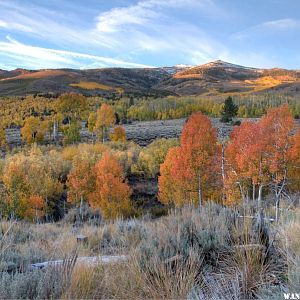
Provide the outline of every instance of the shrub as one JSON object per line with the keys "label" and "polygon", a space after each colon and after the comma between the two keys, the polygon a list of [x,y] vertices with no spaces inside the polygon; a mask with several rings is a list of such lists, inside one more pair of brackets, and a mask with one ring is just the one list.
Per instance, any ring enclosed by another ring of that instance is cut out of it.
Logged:
{"label": "shrub", "polygon": [[4,272],[0,273],[0,299],[49,299],[51,298],[56,299],[60,297],[63,289],[63,282],[62,274],[55,269],[50,269],[46,271],[37,270],[30,272],[9,274]]}

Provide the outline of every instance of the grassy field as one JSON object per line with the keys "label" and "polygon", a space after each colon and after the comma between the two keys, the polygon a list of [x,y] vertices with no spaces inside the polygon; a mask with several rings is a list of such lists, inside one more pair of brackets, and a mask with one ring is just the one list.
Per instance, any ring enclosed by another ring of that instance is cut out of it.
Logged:
{"label": "grassy field", "polygon": [[111,91],[115,90],[119,93],[123,93],[125,91],[121,88],[116,88],[103,84],[95,82],[91,82],[81,81],[78,83],[70,84],[70,86],[75,87],[82,88],[80,89],[92,90],[97,89],[107,91]]}
{"label": "grassy field", "polygon": [[[169,215],[153,220],[146,216],[139,219],[121,220],[106,222],[98,215],[86,210],[83,215],[84,222],[81,222],[77,211],[73,210],[60,223],[46,224],[31,224],[16,222],[1,222],[0,227],[1,236],[0,249],[0,298],[21,298],[104,299],[155,299],[159,298],[174,299],[283,299],[283,292],[296,292],[300,285],[300,245],[299,241],[300,221],[299,197],[294,196],[294,205],[284,205],[279,223],[275,224],[268,221],[273,212],[272,204],[266,204],[264,221],[240,217],[244,215],[257,215],[250,206],[233,209],[222,207],[212,203],[207,203],[202,210],[192,207],[169,211]],[[128,260],[117,263],[90,266],[76,262],[76,258],[81,256],[118,255],[127,255]],[[64,258],[64,262],[61,266],[50,267],[45,270],[30,270],[29,266],[33,263]],[[76,238],[78,234],[86,235],[89,240],[85,244],[77,243]]]}

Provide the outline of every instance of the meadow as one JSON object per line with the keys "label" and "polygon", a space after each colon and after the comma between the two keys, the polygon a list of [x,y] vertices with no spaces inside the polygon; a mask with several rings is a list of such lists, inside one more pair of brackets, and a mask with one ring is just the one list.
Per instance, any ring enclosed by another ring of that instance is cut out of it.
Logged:
{"label": "meadow", "polygon": [[[170,210],[168,216],[153,220],[148,216],[138,219],[119,219],[109,222],[94,218],[85,211],[86,223],[74,226],[70,213],[58,223],[38,224],[25,224],[21,222],[0,222],[2,232],[0,254],[1,267],[0,284],[0,297],[15,299],[20,298],[39,299],[43,298],[80,299],[149,299],[157,298],[174,299],[283,299],[283,293],[296,292],[299,287],[300,249],[299,241],[300,219],[299,197],[292,205],[287,203],[282,207],[283,212],[278,223],[270,222],[272,214],[272,201],[266,203],[263,219],[242,218],[253,214],[253,207],[243,205],[234,209],[226,208],[209,202],[200,210],[189,206]],[[127,260],[118,263],[88,265],[76,262],[77,257],[104,255],[126,255]],[[65,263],[42,270],[30,270],[30,264],[63,258]],[[75,237],[81,233],[88,237],[87,243],[83,244],[77,242]]]}

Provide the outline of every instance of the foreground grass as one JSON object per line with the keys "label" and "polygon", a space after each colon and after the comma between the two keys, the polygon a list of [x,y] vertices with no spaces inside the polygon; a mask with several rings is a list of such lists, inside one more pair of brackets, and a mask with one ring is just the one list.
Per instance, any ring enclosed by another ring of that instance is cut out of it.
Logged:
{"label": "foreground grass", "polygon": [[[1,236],[0,245],[0,298],[55,298],[72,299],[77,298],[93,299],[97,298],[136,299],[140,298],[239,299],[274,299],[283,297],[283,292],[296,292],[300,284],[300,249],[299,238],[300,226],[299,207],[289,212],[289,217],[282,215],[279,225],[240,217],[236,211],[208,203],[201,211],[191,207],[170,211],[169,215],[156,220],[145,219],[135,220],[118,220],[114,222],[95,225],[74,226],[63,221],[56,224],[31,224],[15,222],[1,222],[0,227]],[[69,263],[78,256],[92,256],[106,254],[128,254],[128,261],[105,265],[89,266]],[[28,267],[32,263],[65,258],[63,265],[41,270],[30,271]],[[88,238],[87,244],[78,244],[75,236],[79,234],[85,234]]]}

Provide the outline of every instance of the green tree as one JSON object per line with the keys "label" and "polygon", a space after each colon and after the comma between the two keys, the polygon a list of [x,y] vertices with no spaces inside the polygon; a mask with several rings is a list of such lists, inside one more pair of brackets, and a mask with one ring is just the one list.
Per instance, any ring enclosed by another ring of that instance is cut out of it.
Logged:
{"label": "green tree", "polygon": [[221,113],[221,121],[224,122],[231,122],[233,118],[237,116],[238,110],[239,109],[237,105],[236,104],[235,105],[231,96],[229,96],[225,101],[223,110]]}

